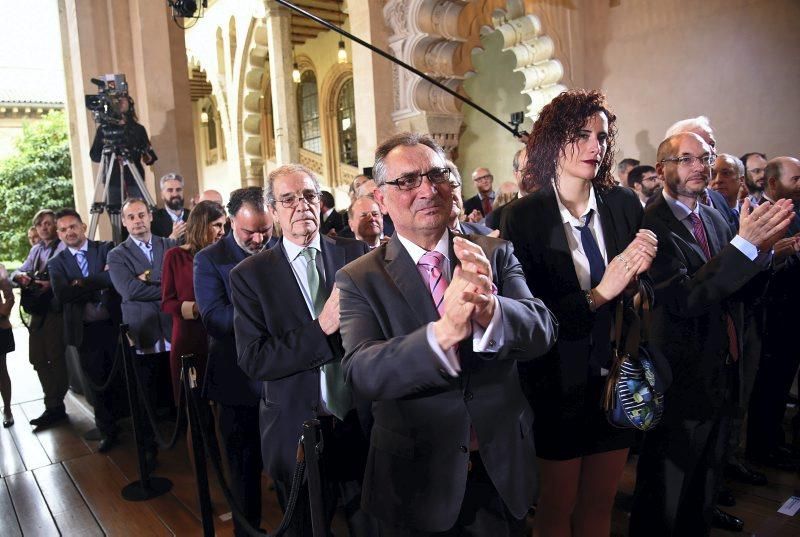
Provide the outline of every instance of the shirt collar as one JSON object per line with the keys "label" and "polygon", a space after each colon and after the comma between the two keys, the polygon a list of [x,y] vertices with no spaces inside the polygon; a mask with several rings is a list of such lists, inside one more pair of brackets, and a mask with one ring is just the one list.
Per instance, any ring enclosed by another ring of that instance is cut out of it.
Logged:
{"label": "shirt collar", "polygon": [[290,262],[293,262],[301,253],[307,247],[316,249],[319,252],[321,252],[321,238],[318,232],[309,244],[305,246],[301,246],[289,240],[284,236],[282,240],[285,251]]}
{"label": "shirt collar", "polygon": [[[428,251],[422,248],[398,233],[396,234],[399,240],[411,257],[416,266],[420,260]],[[448,230],[446,228],[433,250],[438,252],[444,256],[445,260],[449,260],[449,241]]]}
{"label": "shirt collar", "polygon": [[88,239],[86,239],[81,247],[77,249],[71,248],[73,247],[68,247],[70,251],[73,256],[79,251],[84,252],[84,255],[88,250]]}
{"label": "shirt collar", "polygon": [[487,194],[483,194],[479,192],[478,193],[480,199],[484,199],[488,197],[491,201],[495,199],[495,192],[491,189]]}
{"label": "shirt collar", "polygon": [[575,218],[564,205],[561,200],[557,189],[553,182],[553,189],[555,193],[560,215],[563,223],[579,227],[585,225],[585,218],[591,209],[597,214],[598,209],[594,187],[590,186],[589,198],[588,203],[583,213],[581,214],[580,219]]}
{"label": "shirt collar", "polygon": [[165,208],[167,212],[171,217],[173,221],[182,220],[184,211],[183,207],[177,211],[174,211],[167,206],[165,206]]}
{"label": "shirt collar", "polygon": [[146,249],[152,248],[152,235],[150,241],[142,241],[132,236],[130,236],[130,237],[135,244],[141,249]]}
{"label": "shirt collar", "polygon": [[700,201],[698,200],[693,210],[688,207],[687,205],[668,194],[667,190],[663,188],[662,192],[663,196],[674,216],[680,221],[682,221],[689,217],[693,213],[700,216]]}
{"label": "shirt collar", "polygon": [[324,219],[327,219],[334,210],[332,207],[325,212],[322,215]]}

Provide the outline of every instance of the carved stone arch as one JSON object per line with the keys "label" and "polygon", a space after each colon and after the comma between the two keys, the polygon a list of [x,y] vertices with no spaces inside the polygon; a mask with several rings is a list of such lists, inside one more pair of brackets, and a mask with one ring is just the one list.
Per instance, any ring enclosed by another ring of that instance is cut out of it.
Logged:
{"label": "carved stone arch", "polygon": [[324,154],[324,164],[326,171],[326,176],[331,187],[335,188],[344,185],[349,185],[358,173],[358,169],[349,165],[340,163],[339,158],[339,145],[337,123],[337,100],[342,86],[349,80],[353,78],[352,64],[337,64],[330,69],[322,83],[319,91],[321,128],[323,132]]}
{"label": "carved stone arch", "polygon": [[264,83],[268,70],[268,58],[266,26],[263,18],[254,19],[250,23],[243,45],[239,71],[240,79],[237,108],[240,120],[236,130],[241,171],[246,185],[262,186],[264,179],[264,158],[261,126],[262,118],[262,97],[264,89]]}

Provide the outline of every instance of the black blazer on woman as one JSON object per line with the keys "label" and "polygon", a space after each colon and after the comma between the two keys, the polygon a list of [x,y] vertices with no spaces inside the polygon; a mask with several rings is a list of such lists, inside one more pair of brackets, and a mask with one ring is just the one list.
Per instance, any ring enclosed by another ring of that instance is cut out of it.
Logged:
{"label": "black blazer on woman", "polygon": [[[592,344],[608,347],[610,340],[598,341],[594,324],[602,320],[611,329],[611,305],[601,308],[601,312],[591,312],[578,280],[555,193],[552,188],[546,188],[521,199],[507,209],[501,234],[512,242],[532,293],[541,299],[555,315],[559,324],[559,339],[547,357],[521,370],[522,376],[542,381],[548,392],[559,398],[558,404],[563,415],[572,415],[583,408],[583,391],[588,379]],[[606,192],[595,191],[608,260],[612,259],[626,248],[640,228],[643,212],[641,204],[632,190],[614,187]],[[533,388],[523,383],[527,395]]]}

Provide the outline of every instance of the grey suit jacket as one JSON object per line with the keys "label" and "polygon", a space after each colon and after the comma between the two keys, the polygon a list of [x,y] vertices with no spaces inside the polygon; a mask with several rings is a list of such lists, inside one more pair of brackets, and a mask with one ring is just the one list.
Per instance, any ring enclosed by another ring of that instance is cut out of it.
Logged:
{"label": "grey suit jacket", "polygon": [[[177,244],[174,240],[152,235],[153,265],[130,237],[112,250],[108,255],[109,272],[114,287],[123,300],[121,305],[123,322],[129,325],[131,337],[137,350],[151,347],[162,338],[170,341],[172,320],[170,315],[161,312],[161,272],[165,251]],[[151,282],[147,283],[140,280],[136,277],[151,268]]]}
{"label": "grey suit jacket", "polygon": [[[502,315],[505,343],[497,353],[474,354],[470,337],[458,348],[463,372],[457,379],[446,375],[426,339],[426,325],[439,317],[426,286],[406,249],[395,235],[388,243],[344,267],[335,278],[340,289],[341,332],[345,351],[344,366],[346,378],[357,395],[373,401],[374,423],[361,500],[365,509],[388,524],[426,531],[446,531],[456,522],[466,486],[471,423],[477,433],[481,456],[496,488],[512,513],[520,519],[533,501],[536,486],[535,455],[532,434],[532,412],[520,389],[515,360],[530,360],[546,353],[556,340],[556,320],[541,301],[532,297],[510,242],[481,236],[468,236],[483,248],[491,262]],[[458,263],[451,246],[451,267]]]}

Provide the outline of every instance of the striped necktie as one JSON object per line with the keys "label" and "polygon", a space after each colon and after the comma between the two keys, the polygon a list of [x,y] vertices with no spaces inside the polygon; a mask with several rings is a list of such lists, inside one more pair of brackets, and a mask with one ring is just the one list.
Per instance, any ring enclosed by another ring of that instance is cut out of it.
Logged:
{"label": "striped necktie", "polygon": [[79,267],[84,278],[89,276],[88,267],[88,260],[86,259],[86,255],[84,251],[78,251],[74,254],[77,263]]}
{"label": "striped necktie", "polygon": [[443,313],[443,300],[445,292],[448,286],[448,282],[443,276],[442,268],[444,260],[444,256],[440,253],[436,251],[431,251],[424,254],[420,259],[417,265],[419,271],[424,281],[428,282],[428,287],[432,297],[434,305],[441,316]]}

